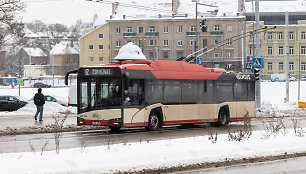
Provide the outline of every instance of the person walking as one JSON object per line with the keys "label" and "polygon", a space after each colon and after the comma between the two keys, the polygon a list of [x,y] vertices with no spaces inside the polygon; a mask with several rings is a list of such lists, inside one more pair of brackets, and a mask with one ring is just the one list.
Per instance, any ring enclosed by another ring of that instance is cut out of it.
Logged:
{"label": "person walking", "polygon": [[42,120],[43,114],[43,106],[45,103],[45,99],[43,94],[42,93],[42,89],[40,88],[38,88],[38,93],[35,94],[34,99],[34,104],[36,105],[37,109],[37,110],[35,114],[35,120],[37,120],[37,117],[40,112],[39,121],[44,121]]}

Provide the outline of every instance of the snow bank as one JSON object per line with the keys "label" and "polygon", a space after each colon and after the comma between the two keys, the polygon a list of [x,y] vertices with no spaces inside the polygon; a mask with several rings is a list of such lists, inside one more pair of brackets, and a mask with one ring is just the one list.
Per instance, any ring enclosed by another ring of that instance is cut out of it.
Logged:
{"label": "snow bank", "polygon": [[85,147],[65,150],[61,150],[57,156],[54,151],[47,151],[42,154],[39,148],[36,152],[1,154],[0,153],[1,173],[92,173],[111,173],[117,171],[123,171],[147,169],[192,164],[206,162],[212,162],[243,158],[255,157],[305,151],[306,145],[306,137],[298,137],[293,134],[294,130],[289,130],[286,135],[279,134],[263,140],[264,131],[254,131],[249,140],[241,142],[228,141],[228,135],[218,135],[218,140],[215,144],[208,140],[208,136],[201,136],[189,138],[171,139],[155,141],[145,140],[134,143],[123,142],[120,144],[92,147]]}

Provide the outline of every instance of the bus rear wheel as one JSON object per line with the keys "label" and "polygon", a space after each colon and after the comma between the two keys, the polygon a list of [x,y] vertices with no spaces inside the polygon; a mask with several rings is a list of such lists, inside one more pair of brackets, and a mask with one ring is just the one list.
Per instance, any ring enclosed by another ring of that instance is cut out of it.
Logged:
{"label": "bus rear wheel", "polygon": [[150,117],[149,115],[149,120],[147,129],[151,131],[158,130],[160,128],[161,124],[160,125],[161,121],[159,115],[155,112],[151,112]]}
{"label": "bus rear wheel", "polygon": [[109,126],[110,130],[114,132],[119,131],[121,127],[119,126]]}
{"label": "bus rear wheel", "polygon": [[224,126],[229,123],[228,117],[229,118],[227,109],[223,107],[222,107],[219,112],[218,119],[218,126]]}

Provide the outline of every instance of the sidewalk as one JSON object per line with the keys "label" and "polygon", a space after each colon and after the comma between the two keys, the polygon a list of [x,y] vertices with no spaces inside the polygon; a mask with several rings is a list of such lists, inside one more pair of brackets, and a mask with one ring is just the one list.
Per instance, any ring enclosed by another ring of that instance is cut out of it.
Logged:
{"label": "sidewalk", "polygon": [[[34,119],[34,114],[32,115],[12,116],[13,115],[5,116],[1,116],[0,119],[0,130],[3,130],[7,128],[7,127],[11,128],[15,128],[34,127],[43,127],[47,125],[54,124],[55,122],[55,118],[54,120],[53,116],[57,117],[58,115],[60,118],[59,120],[61,121],[64,116],[64,114],[49,115],[45,115],[43,116],[43,120],[42,122],[36,121]],[[76,114],[70,114],[67,118],[64,123],[64,126],[68,125],[72,125],[72,124],[76,125],[77,123]]]}

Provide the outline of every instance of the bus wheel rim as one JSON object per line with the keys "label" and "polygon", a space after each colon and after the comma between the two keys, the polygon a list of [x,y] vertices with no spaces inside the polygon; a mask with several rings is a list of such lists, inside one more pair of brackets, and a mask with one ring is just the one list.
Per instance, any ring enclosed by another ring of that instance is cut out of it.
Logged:
{"label": "bus wheel rim", "polygon": [[159,119],[158,118],[156,115],[152,115],[151,119],[151,123],[150,123],[152,128],[154,129],[157,128]]}

